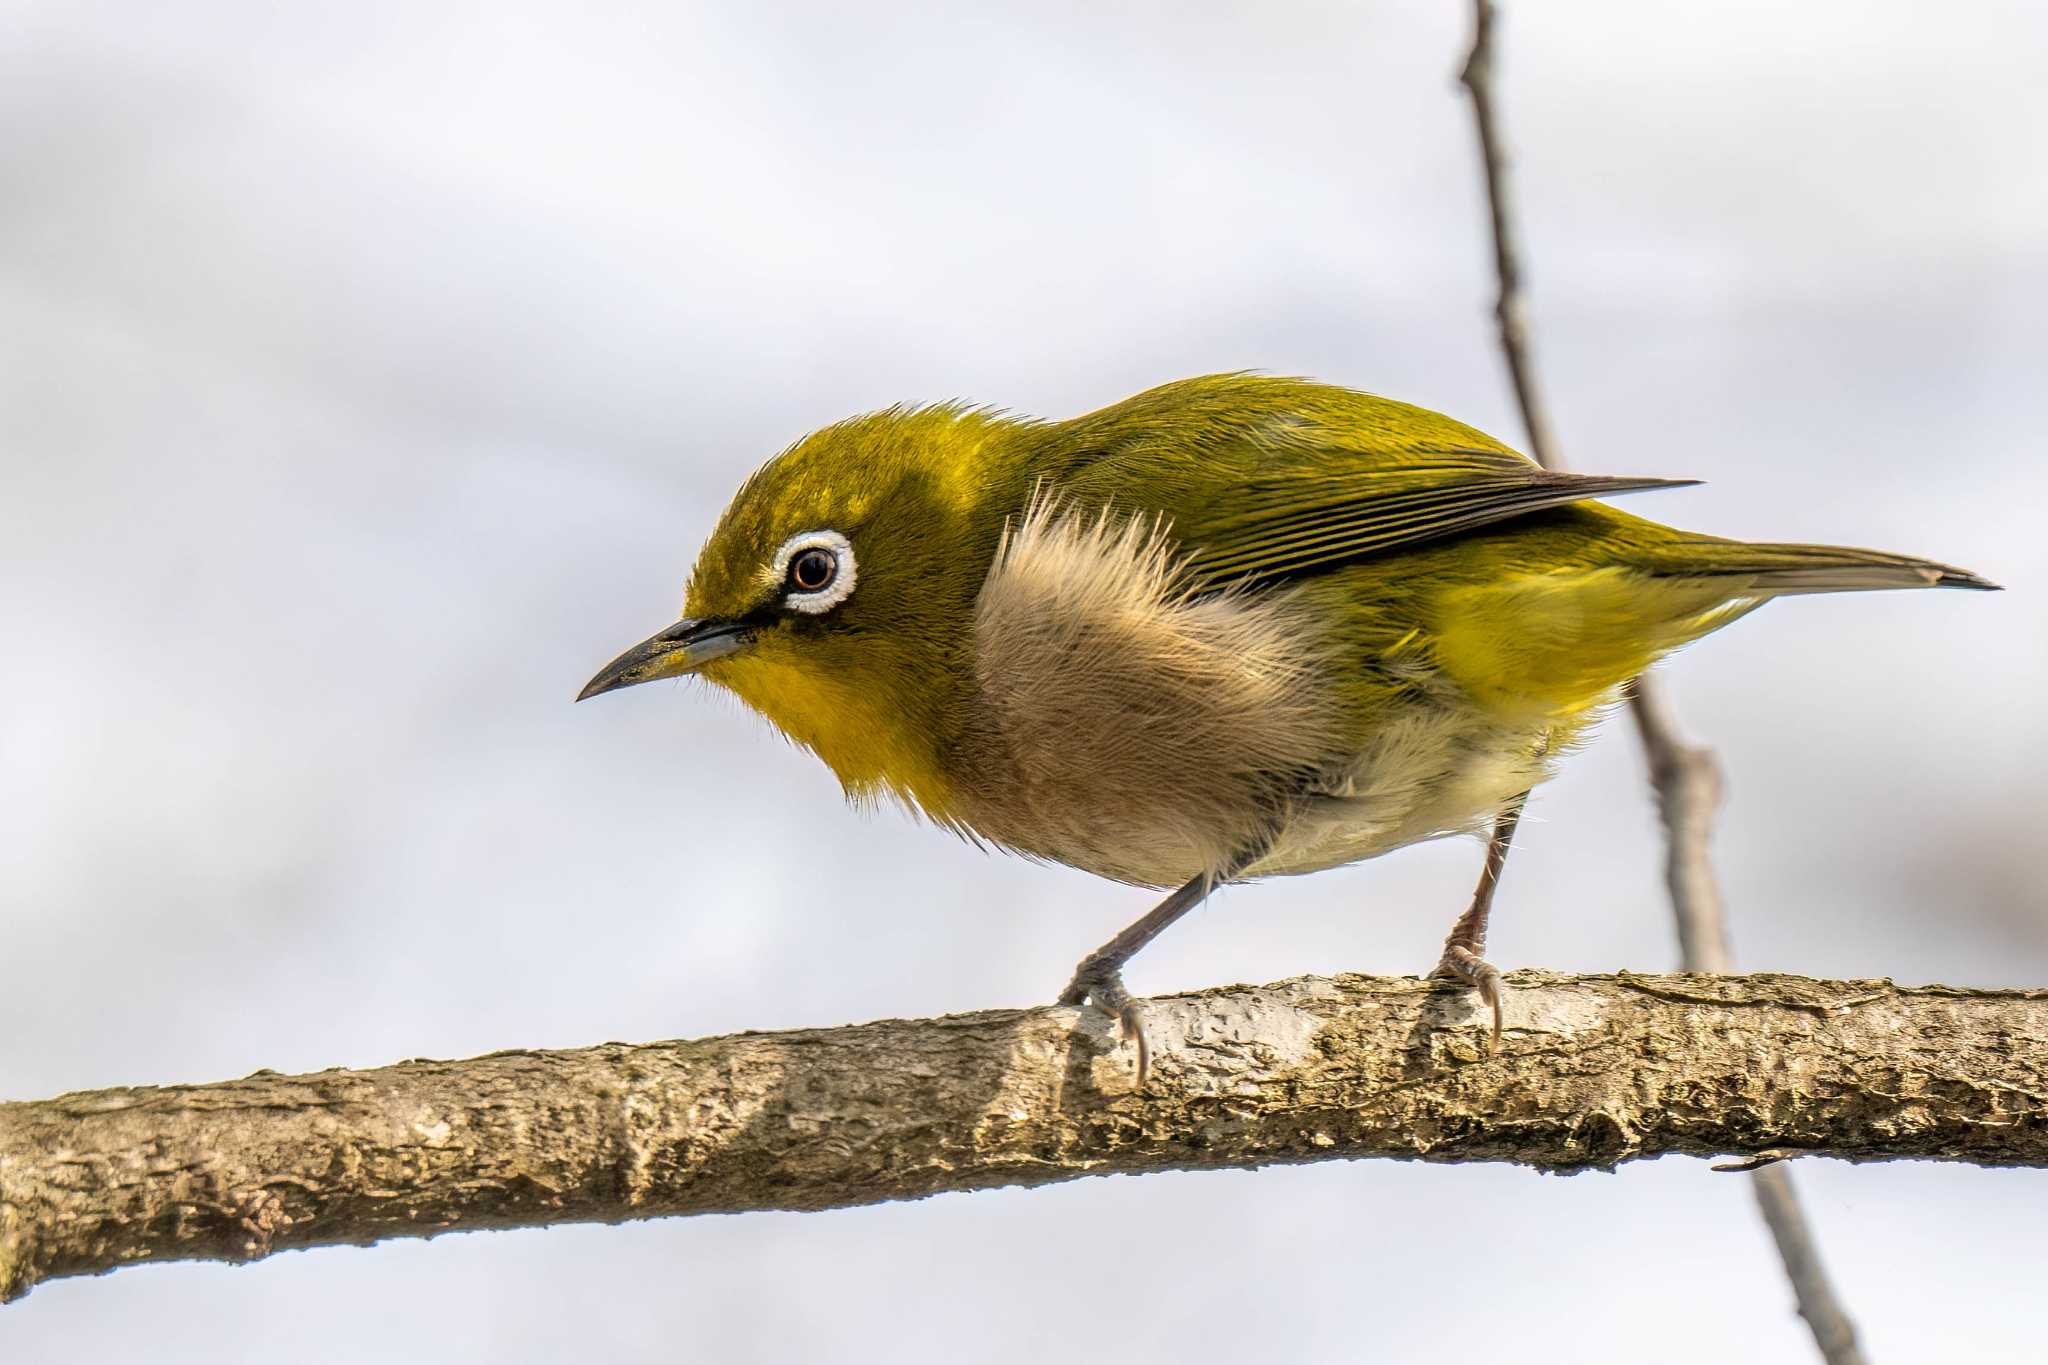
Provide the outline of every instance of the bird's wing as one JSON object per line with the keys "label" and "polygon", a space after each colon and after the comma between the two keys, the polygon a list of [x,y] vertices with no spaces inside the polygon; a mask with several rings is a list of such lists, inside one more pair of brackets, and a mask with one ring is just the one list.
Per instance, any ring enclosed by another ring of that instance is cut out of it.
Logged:
{"label": "bird's wing", "polygon": [[1197,588],[1266,583],[1425,544],[1583,500],[1691,482],[1651,478],[1586,476],[1547,470],[1475,429],[1430,410],[1355,391],[1304,381],[1242,374],[1209,376],[1167,384],[1073,421],[1048,427],[1033,459],[1037,473],[1082,504],[1153,513],[1168,526]]}
{"label": "bird's wing", "polygon": [[1547,470],[1519,456],[1495,450],[1450,448],[1404,452],[1400,463],[1318,462],[1312,467],[1267,469],[1207,505],[1175,517],[1171,532],[1186,549],[1188,571],[1201,586],[1256,585],[1439,540],[1547,509],[1628,492],[1689,485],[1693,480],[1583,475]]}

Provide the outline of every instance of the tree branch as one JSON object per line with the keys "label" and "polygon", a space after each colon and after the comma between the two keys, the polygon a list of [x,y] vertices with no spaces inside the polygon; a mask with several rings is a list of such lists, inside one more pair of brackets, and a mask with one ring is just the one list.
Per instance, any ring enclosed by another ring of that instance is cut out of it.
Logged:
{"label": "tree branch", "polygon": [[[1647,675],[1633,681],[1628,698],[1643,744],[1666,837],[1666,877],[1686,970],[1719,973],[1733,971],[1733,955],[1709,849],[1715,812],[1722,792],[1721,770],[1712,750],[1682,740],[1674,710],[1656,679]],[[1460,77],[1472,100],[1487,189],[1498,286],[1496,313],[1500,343],[1526,428],[1532,457],[1546,467],[1559,468],[1549,419],[1534,377],[1522,302],[1519,246],[1492,86],[1494,0],[1474,0],[1474,40]],[[1752,1188],[1795,1293],[1796,1302],[1827,1365],[1865,1365],[1853,1324],[1828,1278],[1790,1176],[1781,1166],[1759,1169]]]}
{"label": "tree branch", "polygon": [[1666,881],[1679,939],[1682,965],[1688,971],[1726,973],[1735,968],[1710,850],[1715,816],[1724,790],[1720,765],[1712,749],[1684,741],[1669,697],[1654,677],[1644,675],[1631,682],[1629,700],[1647,760],[1651,785],[1666,834]]}
{"label": "tree branch", "polygon": [[1486,188],[1497,283],[1495,314],[1501,346],[1527,436],[1528,454],[1546,468],[1559,468],[1547,414],[1536,381],[1527,336],[1520,264],[1521,252],[1507,170],[1507,159],[1494,104],[1492,35],[1496,12],[1492,0],[1474,0],[1474,38],[1460,76],[1472,102]]}
{"label": "tree branch", "polygon": [[1313,978],[1154,1000],[1144,1007],[1157,1054],[1147,1093],[1131,1094],[1132,1058],[1097,1013],[1058,1007],[648,1045],[531,1052],[199,1085],[105,1090],[0,1106],[0,1299],[17,1298],[41,1281],[165,1259],[256,1260],[282,1250],[477,1229],[764,1209],[808,1210],[1093,1175],[1373,1156],[1515,1163],[1562,1172],[1670,1153],[1757,1153],[1783,1149],[1861,1160],[1925,1157],[2048,1166],[2048,991],[1978,991],[1772,976],[1566,976],[1527,972],[1510,977],[1507,1041],[1496,1058],[1470,992],[1412,978]]}

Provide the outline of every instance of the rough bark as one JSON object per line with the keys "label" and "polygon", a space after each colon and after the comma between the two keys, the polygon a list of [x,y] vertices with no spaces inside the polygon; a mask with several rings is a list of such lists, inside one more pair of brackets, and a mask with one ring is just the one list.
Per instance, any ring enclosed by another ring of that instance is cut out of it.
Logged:
{"label": "rough bark", "polygon": [[473,1229],[763,1209],[817,1209],[1091,1175],[1372,1156],[1516,1162],[1557,1172],[1598,1168],[1665,1153],[1815,1152],[1855,1160],[1921,1157],[2048,1166],[2048,991],[1985,991],[1772,977],[1514,975],[1510,978],[1507,1039],[1496,1056],[1469,992],[1411,978],[1313,978],[1152,1000],[1143,1007],[1157,1053],[1147,1094],[1131,1094],[1131,1052],[1096,1013],[1057,1007],[660,1044],[530,1052],[198,1085],[103,1090],[0,1106],[0,1298],[15,1299],[41,1281],[159,1259],[255,1260],[281,1250]]}

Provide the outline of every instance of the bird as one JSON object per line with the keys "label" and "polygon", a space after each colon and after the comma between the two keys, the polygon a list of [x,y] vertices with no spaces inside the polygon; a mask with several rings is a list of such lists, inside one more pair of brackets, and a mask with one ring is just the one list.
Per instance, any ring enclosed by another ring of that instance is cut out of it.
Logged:
{"label": "bird", "polygon": [[1502,982],[1484,952],[1495,891],[1528,796],[1580,745],[1638,675],[1669,654],[1781,597],[1878,589],[1998,587],[1965,569],[1910,556],[1829,545],[1745,542],[1675,529],[1608,506],[1604,499],[1698,481],[1553,471],[1475,428],[1423,407],[1315,381],[1235,372],[1170,382],[1083,416],[1051,422],[957,402],[891,408],[834,423],[799,440],[746,478],[700,548],[678,620],[604,665],[577,698],[689,674],[728,690],[828,766],[854,802],[891,800],[972,841],[1169,894],[1078,964],[1058,1002],[1104,1010],[1134,1049],[1138,1090],[1148,1083],[1151,1047],[1122,970],[1135,954],[1224,883],[1326,870],[1448,835],[1485,837],[1485,868],[1432,973],[1478,992],[1500,1047]]}

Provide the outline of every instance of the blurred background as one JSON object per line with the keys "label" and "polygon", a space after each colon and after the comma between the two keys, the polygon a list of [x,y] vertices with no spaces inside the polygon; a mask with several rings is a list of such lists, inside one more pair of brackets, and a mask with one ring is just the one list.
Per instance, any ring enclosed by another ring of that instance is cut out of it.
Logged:
{"label": "blurred background", "polygon": [[[570,706],[596,665],[673,617],[695,548],[742,475],[799,434],[855,410],[954,396],[1064,417],[1172,377],[1248,366],[1318,376],[1433,406],[1519,440],[1489,321],[1492,279],[1469,112],[1453,80],[1469,35],[1464,4],[268,4],[0,3],[0,1096],[851,1021],[1043,1002],[1147,894],[978,852],[894,815],[846,811],[828,771],[704,688],[676,685]],[[1892,594],[1782,603],[1666,668],[1690,729],[1719,745],[1733,782],[1718,845],[1740,961],[1758,969],[1978,985],[2048,985],[2048,899],[2039,870],[2048,478],[2048,182],[2038,158],[2048,11],[2026,3],[1812,0],[1676,9],[1612,2],[1509,5],[1500,75],[1530,250],[1536,340],[1564,451],[1581,469],[1707,479],[1636,509],[1728,535],[1860,543],[1961,562],[2009,585],[2006,595]],[[0,1314],[8,1362],[722,1360],[1411,1360],[1466,1347],[1525,1360],[1808,1361],[1812,1351],[1740,1180],[1678,1159],[1576,1178],[1383,1162],[1105,1180],[846,1211],[472,1235],[53,1283]],[[1795,1172],[1875,1360],[2021,1359],[2039,1351],[2041,1173],[1811,1162]],[[1506,882],[1493,947],[1503,966],[1661,970],[1676,961],[1636,740],[1620,723],[1537,798]],[[1327,971],[1423,971],[1472,884],[1480,850],[1462,842],[1222,895],[1135,964],[1144,993]]]}

